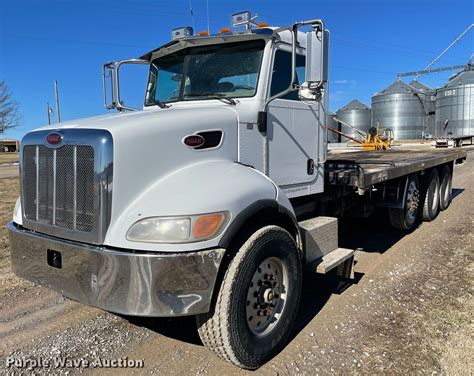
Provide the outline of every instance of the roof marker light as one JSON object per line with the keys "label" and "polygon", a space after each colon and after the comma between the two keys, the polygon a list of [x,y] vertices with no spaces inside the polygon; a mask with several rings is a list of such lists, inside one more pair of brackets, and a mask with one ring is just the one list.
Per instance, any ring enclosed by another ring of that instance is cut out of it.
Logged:
{"label": "roof marker light", "polygon": [[249,11],[246,11],[238,13],[232,15],[231,18],[231,22],[234,27],[237,26],[239,26],[248,22],[251,18],[251,12]]}
{"label": "roof marker light", "polygon": [[171,36],[172,40],[181,39],[187,37],[189,37],[193,35],[193,28],[191,27],[179,27],[181,28],[176,28],[171,31]]}
{"label": "roof marker light", "polygon": [[244,26],[245,26],[247,30],[252,28],[252,26],[256,26],[258,25],[254,22],[258,17],[258,15],[252,16],[250,11],[246,11],[238,13],[232,15],[231,18],[231,23],[233,27]]}
{"label": "roof marker light", "polygon": [[258,24],[257,27],[260,28],[269,27],[269,24],[265,22],[262,22]]}
{"label": "roof marker light", "polygon": [[227,27],[223,28],[222,27],[219,31],[220,34],[227,33],[231,33],[231,29]]}
{"label": "roof marker light", "polygon": [[207,31],[201,31],[196,34],[199,36],[209,36],[209,32]]}

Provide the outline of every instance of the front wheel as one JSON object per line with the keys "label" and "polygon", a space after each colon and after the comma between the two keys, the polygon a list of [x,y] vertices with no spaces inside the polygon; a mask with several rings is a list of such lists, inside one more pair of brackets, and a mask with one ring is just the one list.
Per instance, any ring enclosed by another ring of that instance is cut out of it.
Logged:
{"label": "front wheel", "polygon": [[280,352],[285,345],[291,331],[298,309],[302,275],[300,258],[295,242],[287,231],[277,226],[267,226],[255,232],[238,251],[230,263],[220,287],[214,309],[207,314],[198,315],[196,320],[199,334],[204,345],[223,359],[239,367],[247,369],[256,369]]}

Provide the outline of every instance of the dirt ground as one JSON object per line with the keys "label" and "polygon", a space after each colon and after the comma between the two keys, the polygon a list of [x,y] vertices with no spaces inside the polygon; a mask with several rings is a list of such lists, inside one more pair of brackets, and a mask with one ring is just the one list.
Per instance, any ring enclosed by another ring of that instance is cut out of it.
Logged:
{"label": "dirt ground", "polygon": [[[341,285],[336,280],[306,274],[301,306],[292,340],[281,353],[253,374],[267,375],[390,374],[428,374],[471,375],[474,371],[473,311],[474,191],[474,153],[470,153],[467,163],[455,168],[454,191],[455,197],[449,209],[441,213],[435,221],[423,224],[412,233],[406,234],[390,229],[383,213],[368,220],[345,220],[340,225],[341,247],[359,248],[355,284]],[[17,278],[10,271],[9,252],[6,229],[2,226],[0,243],[0,374],[16,372],[47,374],[139,374],[226,375],[247,373],[223,362],[211,355],[200,343],[192,318],[171,319],[143,319],[117,316],[70,301],[55,293]],[[143,360],[145,367],[133,369],[27,367],[21,368],[6,365],[7,356],[19,359],[51,359],[56,356],[93,362],[97,359],[114,359]],[[18,193],[17,179],[0,179],[0,220],[3,226],[9,219]]]}
{"label": "dirt ground", "polygon": [[5,165],[0,165],[0,179],[5,178],[10,178],[17,177],[19,174],[19,168],[18,164],[16,165],[7,165],[3,164]]}
{"label": "dirt ground", "polygon": [[1,164],[17,162],[19,161],[19,154],[17,153],[11,152],[5,153],[7,152],[0,152],[0,166]]}

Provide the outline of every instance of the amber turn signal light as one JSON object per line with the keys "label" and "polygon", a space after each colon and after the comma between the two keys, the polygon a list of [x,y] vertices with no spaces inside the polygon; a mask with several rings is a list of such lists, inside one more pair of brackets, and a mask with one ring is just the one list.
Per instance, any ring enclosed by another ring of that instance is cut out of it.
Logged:
{"label": "amber turn signal light", "polygon": [[193,225],[192,232],[194,239],[204,239],[209,238],[216,233],[219,229],[225,218],[225,214],[221,213],[212,214],[204,215],[195,220]]}

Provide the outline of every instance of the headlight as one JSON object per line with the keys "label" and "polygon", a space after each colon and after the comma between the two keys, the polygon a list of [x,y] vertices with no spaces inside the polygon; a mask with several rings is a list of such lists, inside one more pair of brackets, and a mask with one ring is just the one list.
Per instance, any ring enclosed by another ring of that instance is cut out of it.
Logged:
{"label": "headlight", "polygon": [[127,239],[131,241],[141,242],[162,243],[182,243],[202,241],[211,239],[219,235],[228,221],[229,216],[227,212],[213,213],[193,216],[181,217],[150,217],[140,220],[131,226],[126,235]]}

